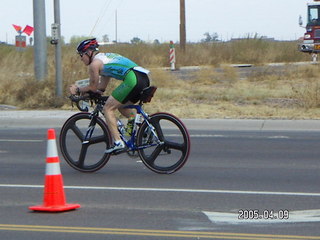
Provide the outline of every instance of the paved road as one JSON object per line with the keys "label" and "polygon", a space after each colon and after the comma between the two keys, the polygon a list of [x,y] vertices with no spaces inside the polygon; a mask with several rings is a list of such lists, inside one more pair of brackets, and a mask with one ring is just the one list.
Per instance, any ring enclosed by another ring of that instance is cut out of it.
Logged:
{"label": "paved road", "polygon": [[[312,62],[295,62],[293,63],[269,63],[261,66],[257,66],[253,64],[231,64],[222,65],[214,70],[218,72],[223,72],[227,68],[233,67],[239,75],[240,79],[245,79],[249,77],[256,76],[263,74],[264,76],[278,74],[276,75],[281,75],[286,74],[290,71],[294,71],[302,66],[315,64]],[[214,68],[211,66],[185,66],[187,67],[182,67],[178,70],[169,72],[173,75],[181,79],[188,80],[192,80],[195,74],[202,69],[208,68]],[[169,70],[169,68],[166,69]]]}
{"label": "paved road", "polygon": [[[34,119],[33,124],[40,124],[35,127],[30,123],[24,126],[17,127],[18,122],[9,121],[7,117],[2,117],[0,133],[0,213],[0,239],[166,239],[275,239],[320,239],[319,218],[320,179],[319,148],[320,133],[317,129],[318,121],[287,121],[284,127],[282,122],[255,120],[246,121],[234,120],[185,120],[190,129],[192,140],[192,152],[188,163],[178,172],[172,175],[158,175],[146,169],[138,159],[131,159],[125,155],[113,157],[103,169],[93,174],[84,174],[71,169],[61,158],[61,167],[66,188],[67,201],[80,203],[82,207],[77,210],[58,214],[36,213],[28,211],[28,206],[42,203],[42,197],[46,149],[46,125],[54,126],[59,133],[59,125],[63,117],[56,113],[47,118],[39,113],[29,112]],[[246,218],[256,210],[260,211],[258,219],[238,219],[239,215]],[[20,115],[23,121],[28,122],[29,117]],[[285,210],[290,212],[287,220]],[[41,117],[42,123],[37,122]]]}
{"label": "paved road", "polygon": [[[183,119],[189,129],[200,129],[223,130],[245,130],[268,131],[276,130],[277,131],[320,131],[320,120],[278,120],[266,119],[268,120],[260,119],[216,119]],[[43,128],[60,128],[66,120],[66,119],[77,112],[73,111],[47,110],[39,111],[24,111],[2,110],[0,113],[0,117],[1,129],[16,129],[33,128],[36,126]]]}

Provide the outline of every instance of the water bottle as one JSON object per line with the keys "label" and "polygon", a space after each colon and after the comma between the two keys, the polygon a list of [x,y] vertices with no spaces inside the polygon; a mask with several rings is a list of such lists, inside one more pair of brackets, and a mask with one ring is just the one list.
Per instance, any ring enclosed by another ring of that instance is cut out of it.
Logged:
{"label": "water bottle", "polygon": [[119,131],[123,136],[125,133],[125,127],[120,119],[117,120],[117,126]]}

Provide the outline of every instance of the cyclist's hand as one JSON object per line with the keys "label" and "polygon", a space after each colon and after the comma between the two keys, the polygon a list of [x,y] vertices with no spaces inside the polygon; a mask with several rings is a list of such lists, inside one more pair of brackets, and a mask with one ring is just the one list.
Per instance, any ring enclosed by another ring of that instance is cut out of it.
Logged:
{"label": "cyclist's hand", "polygon": [[70,84],[69,90],[72,95],[74,95],[78,94],[78,86],[74,84],[72,84],[71,86]]}

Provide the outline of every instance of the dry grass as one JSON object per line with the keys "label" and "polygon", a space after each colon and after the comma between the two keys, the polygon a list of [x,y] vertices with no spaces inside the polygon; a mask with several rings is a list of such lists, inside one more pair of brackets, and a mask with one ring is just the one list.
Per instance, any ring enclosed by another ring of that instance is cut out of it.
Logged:
{"label": "dry grass", "polygon": [[240,79],[235,68],[225,68],[221,73],[211,68],[201,70],[194,74],[194,80],[188,80],[174,79],[174,86],[171,81],[167,86],[165,83],[169,76],[165,77],[165,74],[170,75],[169,71],[161,73],[162,78],[157,78],[157,82],[162,85],[153,103],[148,108],[156,111],[166,109],[176,114],[181,117],[190,118],[253,118],[320,119],[320,67],[317,65],[308,65],[286,70],[284,74],[280,74],[276,72],[265,75],[256,75],[251,78],[244,79]]}
{"label": "dry grass", "polygon": [[[316,65],[294,67],[286,66],[283,71],[266,67],[248,76],[242,76],[236,68],[228,67],[228,64],[241,63],[251,63],[259,66],[269,62],[284,62],[309,61],[310,57],[297,51],[295,42],[267,42],[260,39],[248,39],[231,43],[199,44],[188,44],[186,53],[182,53],[177,47],[177,66],[203,66],[200,70],[189,73],[188,80],[168,70],[161,69],[158,67],[168,67],[169,44],[156,45],[140,44],[135,46],[124,44],[101,47],[101,51],[116,52],[131,58],[139,64],[152,70],[153,84],[158,86],[158,90],[152,102],[145,106],[148,112],[164,111],[171,112],[181,117],[188,118],[263,118],[316,119],[320,118],[320,67]],[[35,80],[33,74],[33,49],[29,48],[24,52],[16,52],[15,48],[1,45],[0,50],[0,84],[0,104],[14,105],[26,109],[38,109],[57,108],[70,109],[70,102],[65,99],[57,99],[54,95],[55,72],[54,67],[54,50],[51,45],[48,50],[48,76],[46,80],[40,82]],[[75,53],[75,46],[63,46],[63,66],[64,88],[76,80],[87,78],[87,71]],[[110,94],[112,88],[119,84],[119,81],[113,81],[106,94]]]}

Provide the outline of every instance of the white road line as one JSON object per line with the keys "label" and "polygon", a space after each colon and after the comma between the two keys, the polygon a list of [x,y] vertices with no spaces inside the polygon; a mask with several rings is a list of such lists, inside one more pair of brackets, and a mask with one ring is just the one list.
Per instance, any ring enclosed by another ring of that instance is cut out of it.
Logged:
{"label": "white road line", "polygon": [[[190,134],[190,137],[197,138],[229,138],[234,137],[229,135],[213,134]],[[39,140],[33,139],[27,140],[29,139],[0,139],[0,142],[42,142],[45,140]],[[247,138],[260,138],[279,139],[288,139],[291,137],[285,136],[264,136],[266,137],[261,136],[257,137],[258,136],[248,136],[242,137],[244,136],[240,136],[238,137]],[[178,134],[167,134],[167,136],[174,137],[179,137],[182,135]]]}
{"label": "white road line", "polygon": [[287,136],[271,136],[267,138],[271,139],[289,139],[289,137]]}
{"label": "white road line", "polygon": [[190,137],[195,137],[210,138],[210,137],[217,138],[224,138],[229,137],[225,135],[211,134],[191,134]]}
{"label": "white road line", "polygon": [[[295,192],[282,192],[260,191],[245,191],[225,190],[221,190],[199,189],[184,189],[162,188],[142,188],[120,187],[109,187],[89,186],[64,186],[65,189],[89,190],[106,190],[129,191],[139,191],[162,192],[175,192],[198,193],[205,193],[228,194],[232,194],[255,195],[272,195],[295,196],[307,196],[320,197],[320,193]],[[32,185],[12,184],[0,184],[0,188],[6,188],[4,187],[11,188],[43,188],[43,185]]]}
{"label": "white road line", "polygon": [[[255,136],[249,135],[245,136],[241,135],[237,136],[228,135],[210,134],[191,134],[190,137],[197,138],[230,138],[235,137],[246,138],[253,139],[251,138],[258,139],[290,139],[290,137],[288,136]],[[170,136],[179,136],[177,135],[171,134]]]}
{"label": "white road line", "polygon": [[45,140],[34,140],[20,139],[0,139],[0,142],[36,142],[34,143],[38,142],[42,142]]}

